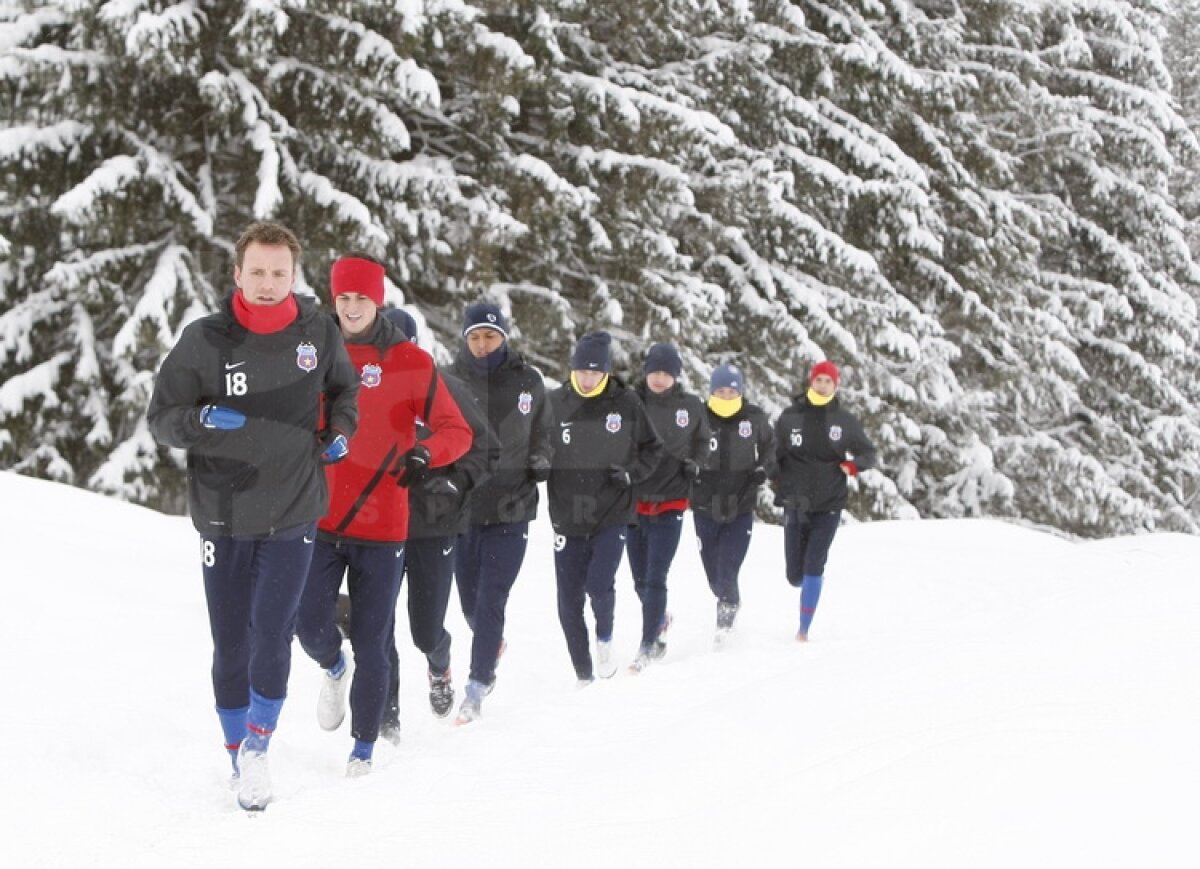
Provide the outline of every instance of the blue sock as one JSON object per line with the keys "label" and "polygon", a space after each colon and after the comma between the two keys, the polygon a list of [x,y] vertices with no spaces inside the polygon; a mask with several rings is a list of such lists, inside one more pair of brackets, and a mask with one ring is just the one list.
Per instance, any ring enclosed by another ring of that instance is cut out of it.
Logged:
{"label": "blue sock", "polygon": [[248,751],[267,751],[270,739],[276,727],[285,697],[274,699],[264,697],[251,689],[251,701],[247,716],[247,732],[244,742]]}
{"label": "blue sock", "polygon": [[345,672],[347,664],[344,652],[339,652],[338,660],[333,666],[327,669],[328,674],[335,679],[339,679]]}
{"label": "blue sock", "polygon": [[800,632],[806,635],[813,620],[821,592],[823,577],[819,575],[804,575],[801,588],[800,609]]}
{"label": "blue sock", "polygon": [[216,707],[217,712],[223,732],[225,748],[230,754],[235,773],[238,769],[236,758],[242,741],[245,737],[247,732],[247,718],[249,705],[232,709]]}
{"label": "blue sock", "polygon": [[359,739],[355,739],[353,748],[351,754],[351,759],[356,759],[370,761],[373,754],[374,742],[367,742]]}

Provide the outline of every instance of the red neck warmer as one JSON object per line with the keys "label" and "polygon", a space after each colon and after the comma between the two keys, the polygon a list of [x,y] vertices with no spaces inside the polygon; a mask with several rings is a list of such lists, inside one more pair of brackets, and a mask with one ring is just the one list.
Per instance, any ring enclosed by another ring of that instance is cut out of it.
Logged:
{"label": "red neck warmer", "polygon": [[251,305],[246,302],[243,294],[239,289],[233,296],[233,312],[238,322],[246,329],[256,334],[270,334],[281,331],[293,322],[298,315],[298,307],[294,294],[289,294],[281,304],[271,306]]}

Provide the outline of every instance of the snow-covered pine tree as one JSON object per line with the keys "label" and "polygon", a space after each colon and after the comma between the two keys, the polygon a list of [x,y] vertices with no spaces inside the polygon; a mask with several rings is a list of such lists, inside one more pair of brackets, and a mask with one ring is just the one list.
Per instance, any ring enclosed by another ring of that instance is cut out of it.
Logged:
{"label": "snow-covered pine tree", "polygon": [[1016,187],[1036,211],[1040,220],[1037,289],[1029,293],[1030,321],[1057,327],[1064,354],[1059,368],[1078,371],[1047,392],[1026,391],[1027,402],[1014,407],[1033,433],[996,443],[1000,465],[1021,478],[1016,494],[1019,514],[1079,534],[1098,535],[1154,529],[1194,531],[1199,527],[1192,504],[1200,479],[1200,430],[1197,426],[1195,346],[1198,318],[1193,290],[1200,276],[1188,250],[1181,216],[1170,199],[1168,181],[1178,147],[1196,147],[1172,100],[1160,49],[1163,36],[1161,2],[1069,1],[1036,7],[1037,20],[1023,30],[1018,46],[1030,101],[1007,129],[1016,145],[1010,150]]}
{"label": "snow-covered pine tree", "polygon": [[505,4],[505,12],[486,18],[534,59],[535,66],[506,139],[507,152],[495,155],[492,162],[504,177],[488,176],[505,189],[512,212],[530,230],[508,250],[498,291],[509,295],[522,328],[539,337],[537,358],[551,377],[563,378],[572,341],[585,331],[602,327],[614,333],[617,368],[625,376],[640,376],[640,353],[653,341],[679,342],[694,384],[708,372],[705,350],[721,332],[722,293],[698,272],[704,257],[707,229],[695,204],[694,177],[717,162],[715,154],[734,145],[730,131],[714,117],[694,107],[691,97],[677,88],[697,36],[709,23],[705,14],[690,18],[678,4],[636,2]]}
{"label": "snow-covered pine tree", "polygon": [[[1194,135],[1200,135],[1200,0],[1177,0],[1170,7],[1163,47],[1164,63],[1172,79],[1172,92],[1179,106],[1182,117]],[[1186,233],[1193,259],[1200,260],[1200,150],[1190,148],[1178,158],[1172,177],[1171,188],[1175,202],[1185,220]]]}
{"label": "snow-covered pine tree", "polygon": [[294,228],[308,247],[303,276],[310,287],[324,288],[329,260],[341,250],[360,248],[384,258],[394,281],[415,290],[467,272],[461,250],[503,245],[512,225],[425,131],[424,119],[438,115],[440,95],[432,74],[412,59],[427,24],[417,5],[380,2],[158,2],[111,0],[10,6],[0,13],[0,70],[4,124],[0,131],[0,231],[6,259],[0,273],[0,465],[171,509],[181,509],[182,476],[174,460],[152,442],[142,417],[157,364],[186,322],[210,310],[231,286],[233,240],[252,219],[277,218]]}

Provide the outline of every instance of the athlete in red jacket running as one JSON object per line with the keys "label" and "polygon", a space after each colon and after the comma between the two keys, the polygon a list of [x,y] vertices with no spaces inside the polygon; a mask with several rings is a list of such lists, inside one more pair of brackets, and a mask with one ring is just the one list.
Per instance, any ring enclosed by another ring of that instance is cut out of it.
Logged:
{"label": "athlete in red jacket running", "polygon": [[[438,374],[432,358],[378,311],[384,300],[384,267],[365,257],[354,255],[336,260],[331,271],[331,293],[348,354],[360,376],[358,430],[350,440],[347,457],[329,468],[330,510],[318,526],[318,537],[300,608],[297,633],[305,652],[324,668],[317,720],[324,730],[337,730],[345,716],[347,669],[336,619],[337,594],[348,567],[351,571],[349,590],[351,601],[350,639],[356,666],[350,698],[354,744],[346,774],[361,775],[368,771],[386,700],[393,617],[403,569],[408,525],[408,486],[418,482],[429,468],[449,464],[467,452],[474,435]],[[419,417],[433,434],[417,444],[416,422]]]}

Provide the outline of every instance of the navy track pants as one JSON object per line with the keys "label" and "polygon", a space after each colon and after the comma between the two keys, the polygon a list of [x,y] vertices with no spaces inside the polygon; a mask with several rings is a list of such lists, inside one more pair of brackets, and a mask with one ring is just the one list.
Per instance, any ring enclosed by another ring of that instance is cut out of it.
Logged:
{"label": "navy track pants", "polygon": [[352,569],[347,582],[351,602],[350,637],[355,666],[350,692],[353,737],[364,742],[374,742],[377,738],[386,701],[391,668],[389,658],[394,648],[394,613],[404,566],[405,544],[369,545],[341,541],[337,543],[317,543],[301,601],[297,632],[304,651],[324,669],[334,667],[341,651],[342,637],[335,623],[338,593],[347,570]]}
{"label": "navy track pants", "polygon": [[455,567],[455,575],[465,616],[473,631],[470,679],[488,685],[493,683],[505,626],[505,611],[509,595],[521,569],[528,543],[528,521],[487,525],[472,525],[459,539]]}
{"label": "navy track pants", "polygon": [[820,576],[824,574],[828,554],[840,523],[841,510],[812,512],[793,509],[786,509],[785,514],[784,539],[786,576],[789,584],[800,587],[804,576]]}
{"label": "navy track pants", "polygon": [[610,640],[612,636],[615,606],[615,576],[621,560],[627,534],[627,525],[605,527],[590,536],[555,536],[555,561],[559,616],[572,664],[579,679],[590,679],[594,676],[585,615],[585,604],[590,597],[598,640]]}
{"label": "navy track pants", "polygon": [[667,584],[669,571],[677,551],[681,535],[684,515],[682,511],[670,511],[652,516],[639,514],[637,526],[630,527],[626,547],[635,589],[641,603],[643,617],[641,643],[643,647],[651,645],[657,638],[666,612],[668,595]]}
{"label": "navy track pants", "polygon": [[749,547],[753,525],[753,513],[744,513],[725,523],[718,522],[705,514],[694,513],[694,523],[702,562],[710,589],[720,603],[735,606],[740,605],[739,573]]}
{"label": "navy track pants", "polygon": [[202,570],[213,645],[212,677],[217,709],[235,710],[250,706],[251,690],[268,700],[282,700],[286,695],[298,606],[314,548],[315,522],[284,529],[268,537],[202,537]]}

